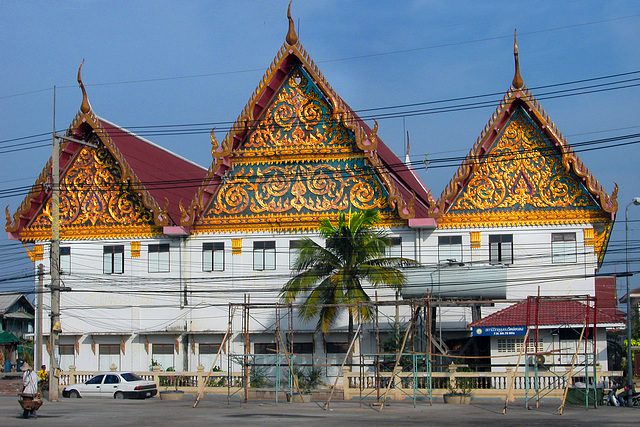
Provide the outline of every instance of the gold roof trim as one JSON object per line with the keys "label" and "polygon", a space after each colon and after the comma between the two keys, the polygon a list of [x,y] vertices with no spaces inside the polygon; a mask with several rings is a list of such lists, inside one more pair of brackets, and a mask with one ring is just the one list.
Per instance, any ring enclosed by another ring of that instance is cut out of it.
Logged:
{"label": "gold roof trim", "polygon": [[[335,92],[329,84],[297,38],[293,45],[287,42],[281,47],[256,89],[222,142],[218,142],[212,130],[211,137],[213,162],[207,173],[204,182],[209,184],[200,187],[196,193],[188,208],[182,208],[181,226],[192,226],[212,198],[205,198],[205,194],[211,195],[215,193],[215,186],[224,180],[225,172],[233,165],[233,149],[244,140],[247,134],[251,132],[260,115],[267,110],[267,105],[260,105],[267,90],[274,92],[279,88],[270,87],[276,74],[280,70],[285,60],[291,56],[296,57],[315,83],[325,95],[332,108],[336,120],[342,119],[344,126],[353,132],[357,146],[379,171],[385,169],[376,152],[378,140],[377,134],[378,124],[374,119],[374,126],[371,130],[363,128],[365,122],[356,119],[353,112]],[[414,216],[413,201],[405,201],[394,183],[383,173],[379,174],[390,196],[390,201],[402,218],[409,218]]]}
{"label": "gold roof trim", "polygon": [[[138,192],[145,206],[152,211],[156,226],[168,225],[169,219],[167,212],[168,206],[161,208],[151,195],[144,187],[108,134],[101,124],[99,119],[91,109],[86,96],[79,69],[78,81],[83,92],[83,100],[81,108],[67,131],[67,136],[71,134],[82,125],[86,124],[92,128],[94,134],[109,150],[121,167],[123,172],[122,179],[131,181],[134,188],[141,188]],[[10,233],[17,231],[20,225],[20,218],[28,213],[32,205],[38,205],[29,221],[35,219],[38,213],[50,198],[49,174],[52,168],[52,158],[50,157],[47,163],[36,180],[31,189],[11,218],[8,207],[5,208],[6,220],[5,230]],[[26,230],[19,235],[30,241],[45,236],[45,231],[39,232]],[[75,152],[63,167],[66,168],[71,165],[75,156]],[[66,141],[61,144],[61,153],[70,142]],[[139,236],[146,236],[156,232],[150,231],[145,231]],[[48,193],[40,201],[37,197],[43,192]],[[67,236],[64,227],[61,231],[61,236]],[[89,110],[84,111],[88,106]],[[24,225],[28,227],[28,223]]]}
{"label": "gold roof trim", "polygon": [[465,159],[454,175],[431,211],[432,215],[440,220],[462,190],[471,175],[476,171],[495,138],[501,131],[511,112],[510,107],[516,102],[522,102],[527,106],[528,113],[537,120],[540,127],[544,132],[550,134],[552,143],[559,149],[563,165],[566,170],[572,170],[598,203],[602,210],[612,214],[617,212],[618,206],[617,200],[618,186],[614,182],[614,189],[609,196],[603,188],[578,157],[544,110],[526,87],[518,88],[511,86]]}
{"label": "gold roof trim", "polygon": [[[167,212],[168,206],[168,201],[163,208],[158,203],[145,188],[144,184],[141,182],[111,138],[108,133],[102,126],[100,122],[100,118],[93,113],[93,110],[86,113],[78,112],[67,133],[70,134],[82,124],[85,123],[91,126],[95,135],[109,150],[121,167],[123,173],[122,177],[123,181],[130,180],[133,187],[139,189],[138,194],[142,199],[145,206],[153,212],[155,225],[162,226],[168,225],[169,219]],[[130,133],[127,130],[120,128],[124,132]]]}

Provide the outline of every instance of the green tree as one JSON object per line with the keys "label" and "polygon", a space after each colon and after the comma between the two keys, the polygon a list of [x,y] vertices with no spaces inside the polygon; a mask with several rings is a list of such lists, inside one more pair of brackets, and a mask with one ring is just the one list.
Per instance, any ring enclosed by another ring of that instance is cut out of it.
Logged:
{"label": "green tree", "polygon": [[325,247],[321,246],[309,238],[305,238],[300,244],[298,256],[294,265],[294,276],[282,288],[280,294],[281,301],[288,303],[295,301],[298,296],[307,297],[299,311],[299,317],[306,321],[318,317],[317,329],[327,334],[343,307],[337,307],[336,304],[354,304],[348,307],[349,331],[349,343],[353,338],[354,320],[367,321],[371,320],[373,312],[370,306],[356,303],[371,301],[363,287],[365,283],[374,287],[387,286],[399,292],[407,281],[400,266],[417,265],[416,261],[398,257],[385,257],[385,252],[391,241],[386,231],[376,227],[379,221],[378,211],[368,210],[347,215],[341,212],[335,225],[326,217],[319,221],[319,233],[325,240]]}

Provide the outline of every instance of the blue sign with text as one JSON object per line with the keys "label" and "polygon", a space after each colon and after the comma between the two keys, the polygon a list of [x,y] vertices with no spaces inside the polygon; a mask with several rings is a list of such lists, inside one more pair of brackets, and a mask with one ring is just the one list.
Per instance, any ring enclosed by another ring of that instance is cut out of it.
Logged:
{"label": "blue sign with text", "polygon": [[526,326],[500,326],[498,327],[475,327],[473,330],[473,336],[509,336],[526,335]]}

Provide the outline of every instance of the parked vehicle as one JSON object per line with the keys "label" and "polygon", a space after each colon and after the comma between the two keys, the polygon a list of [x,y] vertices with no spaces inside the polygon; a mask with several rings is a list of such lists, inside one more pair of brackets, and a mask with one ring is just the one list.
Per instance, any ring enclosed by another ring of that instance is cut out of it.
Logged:
{"label": "parked vehicle", "polygon": [[605,404],[609,406],[624,406],[623,398],[620,394],[616,394],[621,387],[619,383],[614,383],[612,387],[604,398]]}
{"label": "parked vehicle", "polygon": [[93,377],[84,383],[69,385],[64,388],[62,392],[62,397],[77,398],[82,398],[105,397],[118,399],[131,398],[139,398],[143,399],[155,396],[157,393],[157,386],[155,382],[145,380],[136,374],[128,372],[108,372],[110,373],[99,374]]}

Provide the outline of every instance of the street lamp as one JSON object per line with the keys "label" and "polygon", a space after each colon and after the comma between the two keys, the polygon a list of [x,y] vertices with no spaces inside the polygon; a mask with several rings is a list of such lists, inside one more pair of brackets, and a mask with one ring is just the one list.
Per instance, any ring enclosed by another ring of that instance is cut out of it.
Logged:
{"label": "street lamp", "polygon": [[631,344],[632,332],[631,303],[629,284],[629,269],[628,220],[628,215],[629,207],[633,205],[640,206],[640,197],[636,197],[626,206],[625,213],[625,243],[626,265],[626,280],[627,312],[627,374],[629,389],[627,393],[627,406],[631,406],[631,400],[630,398],[633,392],[633,378],[632,355]]}

